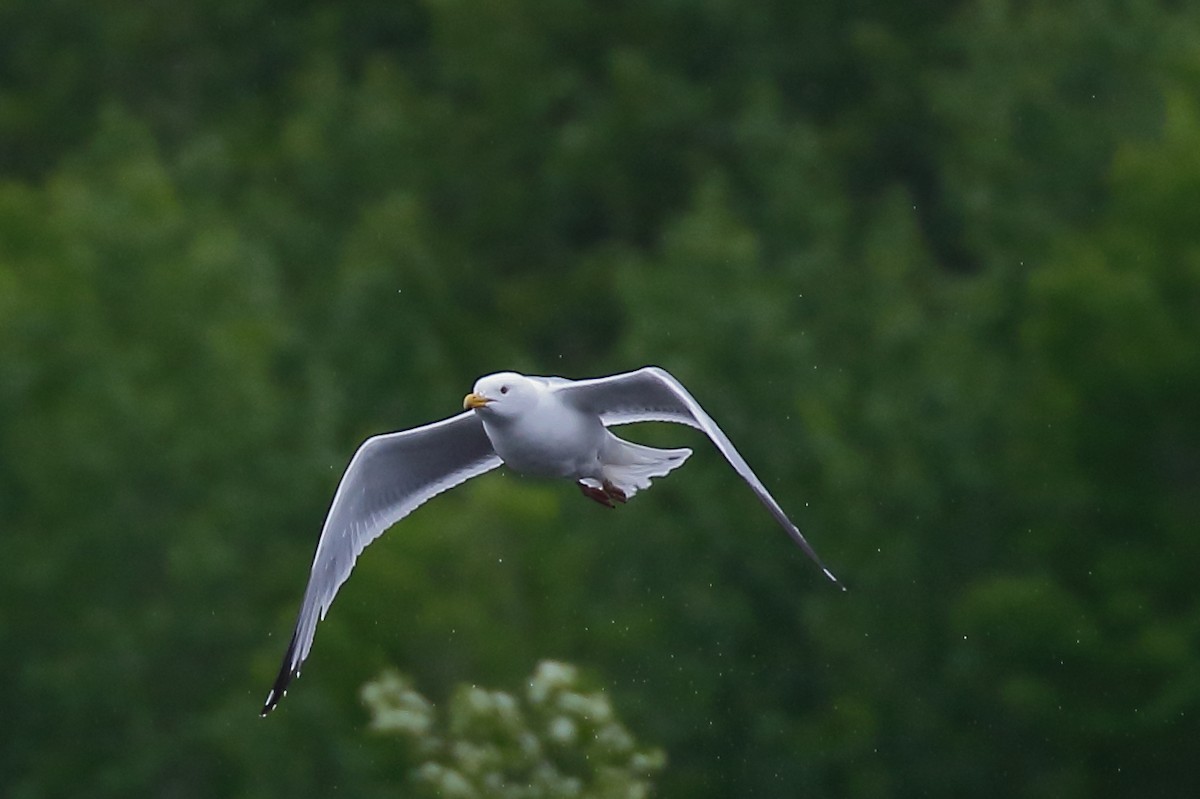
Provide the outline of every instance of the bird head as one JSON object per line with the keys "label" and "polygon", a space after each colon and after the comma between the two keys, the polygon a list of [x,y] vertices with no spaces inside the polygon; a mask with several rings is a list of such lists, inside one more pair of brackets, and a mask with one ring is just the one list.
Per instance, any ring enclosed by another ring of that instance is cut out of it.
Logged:
{"label": "bird head", "polygon": [[476,382],[472,391],[463,400],[464,409],[474,410],[488,416],[514,417],[537,403],[539,386],[535,381],[514,372],[503,372],[482,377]]}

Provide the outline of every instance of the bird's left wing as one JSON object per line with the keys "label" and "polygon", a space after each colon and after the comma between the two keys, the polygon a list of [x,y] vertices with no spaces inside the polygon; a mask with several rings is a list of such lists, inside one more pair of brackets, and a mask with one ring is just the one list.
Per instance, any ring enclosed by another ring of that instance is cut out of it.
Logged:
{"label": "bird's left wing", "polygon": [[322,530],[295,629],[276,680],[261,712],[264,716],[274,708],[310,652],[317,623],[323,618],[341,585],[346,581],[360,552],[388,528],[437,494],[501,465],[476,413],[469,411],[441,421],[406,431],[371,437],[359,447],[341,479]]}
{"label": "bird's left wing", "polygon": [[749,466],[730,440],[681,383],[666,371],[658,367],[649,366],[635,371],[601,378],[550,383],[551,389],[564,401],[582,410],[598,414],[606,426],[653,421],[681,423],[698,429],[706,434],[738,474],[746,481],[762,503],[789,535],[834,584],[842,585],[823,562],[795,524],[789,518]]}

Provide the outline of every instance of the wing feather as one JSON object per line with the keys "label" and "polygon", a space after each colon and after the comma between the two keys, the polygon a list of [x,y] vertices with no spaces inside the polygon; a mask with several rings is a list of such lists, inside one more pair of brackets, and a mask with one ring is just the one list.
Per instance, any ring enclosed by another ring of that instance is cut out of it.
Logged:
{"label": "wing feather", "polygon": [[278,703],[310,652],[318,621],[322,620],[342,584],[347,580],[361,551],[387,529],[437,494],[501,465],[476,414],[469,411],[441,421],[406,431],[371,437],[359,447],[341,479],[322,530],[295,628],[279,673],[261,712],[264,716]]}
{"label": "wing feather", "polygon": [[747,483],[762,503],[793,540],[822,570],[828,579],[846,589],[825,565],[799,529],[790,519],[721,429],[680,382],[660,367],[649,366],[635,371],[606,377],[552,384],[553,390],[566,401],[581,409],[598,414],[605,426],[654,421],[684,424],[703,431],[735,470]]}

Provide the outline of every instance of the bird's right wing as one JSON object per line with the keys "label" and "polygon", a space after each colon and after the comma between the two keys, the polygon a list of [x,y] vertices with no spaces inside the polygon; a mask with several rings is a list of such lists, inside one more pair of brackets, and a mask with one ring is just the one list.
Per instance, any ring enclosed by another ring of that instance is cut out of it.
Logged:
{"label": "bird's right wing", "polygon": [[341,479],[322,530],[295,629],[276,680],[261,712],[264,716],[274,708],[310,652],[317,623],[323,618],[341,585],[346,581],[360,552],[388,528],[437,494],[501,465],[476,413],[469,411],[441,421],[406,431],[372,437],[359,447]]}
{"label": "bird's right wing", "polygon": [[746,482],[765,507],[801,549],[819,566],[830,581],[841,584],[743,458],[731,441],[685,387],[664,369],[650,366],[634,371],[605,377],[575,381],[563,380],[548,383],[556,395],[579,409],[598,414],[605,426],[653,421],[672,422],[687,425],[703,431],[734,469]]}

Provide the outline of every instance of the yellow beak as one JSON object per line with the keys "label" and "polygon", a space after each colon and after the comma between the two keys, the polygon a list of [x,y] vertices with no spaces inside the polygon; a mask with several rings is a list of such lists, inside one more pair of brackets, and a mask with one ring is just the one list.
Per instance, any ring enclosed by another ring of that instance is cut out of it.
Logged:
{"label": "yellow beak", "polygon": [[463,409],[477,409],[486,406],[490,400],[477,393],[469,393],[464,397],[463,404]]}

